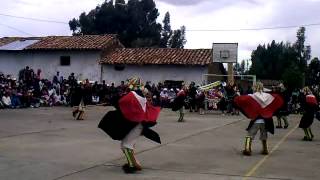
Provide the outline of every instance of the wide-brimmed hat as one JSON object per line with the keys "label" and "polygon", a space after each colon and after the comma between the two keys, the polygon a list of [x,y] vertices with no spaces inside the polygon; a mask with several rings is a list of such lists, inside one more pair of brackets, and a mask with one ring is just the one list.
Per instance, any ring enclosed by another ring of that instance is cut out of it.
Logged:
{"label": "wide-brimmed hat", "polygon": [[254,92],[263,92],[264,90],[264,88],[263,83],[259,82],[257,82],[253,87]]}
{"label": "wide-brimmed hat", "polygon": [[132,90],[139,89],[143,89],[143,85],[144,86],[141,79],[138,77],[134,77],[127,79],[127,86],[130,87],[128,88]]}

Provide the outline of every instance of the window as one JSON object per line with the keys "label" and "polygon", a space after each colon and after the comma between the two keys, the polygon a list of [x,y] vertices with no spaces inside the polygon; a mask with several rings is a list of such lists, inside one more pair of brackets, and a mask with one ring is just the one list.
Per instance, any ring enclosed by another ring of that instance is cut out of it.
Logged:
{"label": "window", "polygon": [[230,54],[229,56],[229,51],[227,50],[222,50],[224,51],[220,51],[220,58],[224,58],[225,59],[229,58]]}
{"label": "window", "polygon": [[123,71],[125,69],[125,65],[123,64],[116,64],[114,67],[115,70],[118,71]]}
{"label": "window", "polygon": [[70,56],[60,56],[60,65],[63,66],[70,66]]}

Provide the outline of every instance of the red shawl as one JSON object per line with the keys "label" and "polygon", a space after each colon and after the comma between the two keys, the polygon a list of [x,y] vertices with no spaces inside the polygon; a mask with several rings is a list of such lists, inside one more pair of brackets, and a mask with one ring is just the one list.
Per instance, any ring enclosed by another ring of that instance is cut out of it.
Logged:
{"label": "red shawl", "polygon": [[152,106],[149,102],[147,102],[146,98],[142,97],[135,93],[136,92],[131,91],[120,99],[119,102],[119,106],[122,113],[125,118],[131,121],[136,122],[152,122],[152,123],[156,122],[160,112],[160,107],[156,107]]}
{"label": "red shawl", "polygon": [[[281,108],[284,102],[280,95],[276,95],[278,94],[258,93],[259,94],[253,93],[255,94],[248,95],[244,95],[235,97],[234,102],[235,106],[242,111],[245,116],[250,119],[255,119],[259,117],[259,116],[266,119],[272,118],[273,114],[279,109]],[[259,98],[260,95],[263,98]]]}

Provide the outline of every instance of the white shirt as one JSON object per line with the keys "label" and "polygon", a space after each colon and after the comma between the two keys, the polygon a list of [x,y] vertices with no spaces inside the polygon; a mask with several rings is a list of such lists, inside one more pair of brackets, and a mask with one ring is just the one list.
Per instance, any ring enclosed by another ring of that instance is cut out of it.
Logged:
{"label": "white shirt", "polygon": [[264,124],[265,123],[263,119],[258,119],[254,122],[257,124]]}
{"label": "white shirt", "polygon": [[2,98],[2,102],[7,106],[11,106],[11,100],[9,96],[8,97],[4,96]]}
{"label": "white shirt", "polygon": [[160,97],[164,98],[168,98],[168,93],[163,91],[160,93]]}
{"label": "white shirt", "polygon": [[48,92],[49,96],[53,95],[51,94],[56,94],[56,93],[55,89],[50,89]]}
{"label": "white shirt", "polygon": [[99,96],[92,96],[92,102],[97,103],[99,103]]}

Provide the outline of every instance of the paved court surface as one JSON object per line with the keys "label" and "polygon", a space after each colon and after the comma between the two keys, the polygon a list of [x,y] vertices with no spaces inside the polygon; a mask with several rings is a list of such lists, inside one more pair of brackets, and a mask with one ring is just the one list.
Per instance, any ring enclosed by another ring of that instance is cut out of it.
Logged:
{"label": "paved court surface", "polygon": [[276,130],[276,135],[269,137],[269,150],[273,152],[268,156],[260,155],[261,145],[259,141],[254,142],[253,149],[253,156],[245,157],[241,153],[248,120],[241,116],[223,116],[217,112],[204,115],[199,115],[195,113],[186,113],[186,123],[177,123],[178,114],[167,110],[162,111],[159,120],[159,124],[154,128],[160,133],[163,144],[159,145],[143,138],[137,144],[138,157],[144,167],[144,171],[131,175],[124,174],[120,167],[125,162],[119,147],[119,142],[112,140],[97,127],[99,120],[112,107],[88,107],[85,121],[76,121],[71,118],[71,109],[63,107],[53,108],[25,109],[17,110],[0,110],[0,180],[84,180],[127,179],[131,180],[150,179],[171,180],[175,179],[182,180],[220,180],[229,179],[233,180],[242,179],[255,180],[280,179],[311,180],[320,179],[320,124],[317,120],[313,125],[315,140],[311,142],[300,141],[303,135],[301,130],[296,128],[300,117],[296,115],[289,116],[290,125],[288,129]]}

